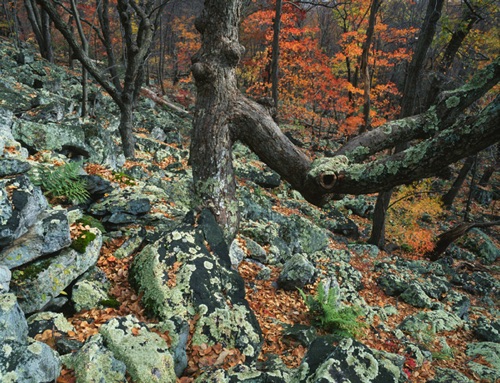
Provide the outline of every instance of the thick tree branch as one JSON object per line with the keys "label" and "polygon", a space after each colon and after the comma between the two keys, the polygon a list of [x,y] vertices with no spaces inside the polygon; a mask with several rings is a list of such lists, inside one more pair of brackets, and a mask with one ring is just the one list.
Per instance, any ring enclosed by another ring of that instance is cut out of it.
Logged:
{"label": "thick tree branch", "polygon": [[447,128],[458,119],[465,109],[481,97],[500,81],[500,55],[489,65],[475,75],[469,83],[455,90],[441,93],[438,104],[427,111],[418,115],[386,123],[378,128],[358,136],[351,140],[334,154],[339,155],[345,155],[353,162],[360,162],[379,151],[390,148],[401,142],[406,142],[416,139],[422,139],[430,137],[439,131]]}

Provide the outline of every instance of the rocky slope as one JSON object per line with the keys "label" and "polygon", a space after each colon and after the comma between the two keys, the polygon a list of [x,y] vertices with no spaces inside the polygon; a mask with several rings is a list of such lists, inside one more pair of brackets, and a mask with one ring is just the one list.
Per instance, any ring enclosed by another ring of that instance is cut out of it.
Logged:
{"label": "rocky slope", "polygon": [[[399,252],[387,253],[364,243],[371,207],[370,198],[347,198],[321,210],[309,205],[245,147],[237,144],[234,150],[242,222],[239,237],[232,243],[226,243],[210,212],[191,209],[191,171],[187,165],[190,122],[144,97],[136,112],[137,158],[125,161],[119,150],[117,110],[107,97],[98,97],[90,118],[78,118],[80,84],[74,74],[40,60],[29,46],[17,52],[9,41],[0,40],[0,349],[0,382],[125,382],[295,382],[494,382],[500,379],[500,321],[498,315],[498,242],[479,230],[472,231],[459,245],[450,247],[446,257],[434,263]],[[335,292],[334,307],[357,306],[362,314],[356,340],[316,328],[297,289],[312,293],[320,283]],[[77,177],[61,176],[64,192],[78,197],[77,184],[84,182],[86,194],[74,202],[47,188],[44,179],[79,161]]]}

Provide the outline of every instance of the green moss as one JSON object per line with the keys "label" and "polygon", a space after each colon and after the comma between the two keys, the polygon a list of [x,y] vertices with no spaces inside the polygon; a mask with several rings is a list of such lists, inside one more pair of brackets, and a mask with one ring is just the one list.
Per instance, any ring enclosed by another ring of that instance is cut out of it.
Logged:
{"label": "green moss", "polygon": [[117,309],[120,307],[121,303],[116,299],[112,297],[108,298],[110,299],[106,299],[99,301],[99,304],[105,307],[113,308]]}
{"label": "green moss", "polygon": [[116,172],[113,174],[113,178],[118,182],[120,182],[130,186],[132,186],[136,185],[136,180],[135,182],[134,178],[129,175],[124,173],[125,172]]}
{"label": "green moss", "polygon": [[452,96],[447,99],[445,103],[448,108],[452,108],[458,106],[460,102],[460,98],[455,96]]}
{"label": "green moss", "polygon": [[90,243],[96,238],[96,234],[93,233],[87,230],[84,230],[80,235],[80,236],[73,241],[70,247],[78,252],[82,254],[84,254],[89,243]]}
{"label": "green moss", "polygon": [[85,226],[88,226],[93,227],[99,229],[102,233],[106,233],[106,230],[101,222],[92,216],[84,215],[79,219],[75,222],[81,224]]}
{"label": "green moss", "polygon": [[14,270],[12,274],[12,281],[16,284],[20,285],[25,281],[31,280],[37,276],[43,271],[48,268],[51,262],[48,258],[45,260],[37,261],[21,269]]}

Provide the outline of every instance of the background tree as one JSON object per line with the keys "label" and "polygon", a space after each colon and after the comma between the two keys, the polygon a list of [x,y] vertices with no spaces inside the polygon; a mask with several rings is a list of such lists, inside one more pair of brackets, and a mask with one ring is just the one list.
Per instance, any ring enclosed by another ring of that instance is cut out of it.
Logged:
{"label": "background tree", "polygon": [[[104,35],[100,37],[100,41],[106,51],[108,60],[108,71],[103,71],[99,69],[92,58],[75,36],[66,19],[67,12],[63,6],[56,7],[58,3],[48,0],[38,0],[39,4],[71,47],[76,58],[80,61],[82,65],[109,94],[120,109],[120,122],[119,129],[122,141],[123,150],[126,157],[133,157],[135,152],[133,130],[133,110],[144,80],[144,74],[145,64],[151,49],[154,34],[157,29],[161,14],[166,4],[164,0],[151,0],[137,3],[133,0],[117,0],[116,8],[104,0],[102,5],[97,4],[100,11],[99,20]],[[119,73],[116,67],[117,61],[114,54],[114,46],[110,36],[109,24],[111,17],[117,17],[122,32],[123,60],[123,75],[118,77]]]}

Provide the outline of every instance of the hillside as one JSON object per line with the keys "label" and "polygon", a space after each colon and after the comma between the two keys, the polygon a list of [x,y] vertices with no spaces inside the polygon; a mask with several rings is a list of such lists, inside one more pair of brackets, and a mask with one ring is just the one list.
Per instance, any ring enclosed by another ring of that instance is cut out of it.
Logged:
{"label": "hillside", "polygon": [[[211,213],[192,206],[192,177],[189,162],[190,117],[144,94],[135,114],[136,158],[126,160],[120,150],[117,109],[109,98],[93,84],[94,104],[89,118],[79,118],[80,86],[78,72],[46,63],[27,45],[19,53],[9,41],[0,39],[0,336],[0,382],[124,382],[324,382],[494,382],[500,379],[500,321],[498,313],[500,234],[498,226],[473,230],[449,247],[444,256],[433,263],[423,255],[438,235],[461,221],[470,188],[464,187],[451,211],[436,205],[440,193],[450,187],[455,177],[437,179],[401,190],[394,200],[388,237],[394,242],[385,252],[365,243],[370,231],[375,196],[347,196],[320,209],[306,202],[248,149],[239,143],[234,146],[241,225],[236,241],[227,244]],[[496,190],[485,190],[494,199],[483,205],[473,199],[470,220],[482,222],[498,219],[499,174],[493,174]],[[326,139],[315,142],[303,128],[287,127],[288,132],[311,157],[322,156],[336,144]],[[305,296],[317,296],[319,287],[328,290],[330,321],[321,316],[318,302]]]}

